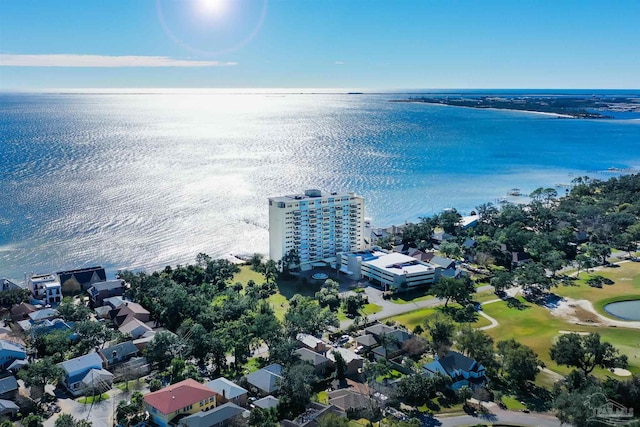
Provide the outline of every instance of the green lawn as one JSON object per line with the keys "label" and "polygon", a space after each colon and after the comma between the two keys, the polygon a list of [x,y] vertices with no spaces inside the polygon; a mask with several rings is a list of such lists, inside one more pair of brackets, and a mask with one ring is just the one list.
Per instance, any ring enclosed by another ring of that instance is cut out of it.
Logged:
{"label": "green lawn", "polygon": [[508,410],[517,411],[521,410],[522,409],[526,409],[526,406],[521,403],[515,397],[511,396],[503,396],[501,400],[504,403]]}
{"label": "green lawn", "polygon": [[[395,321],[404,326],[410,331],[414,329],[417,325],[423,326],[424,321],[428,318],[433,316],[439,312],[438,308],[434,307],[430,308],[423,308],[412,311],[386,319]],[[474,327],[480,327],[487,326],[491,323],[486,319],[484,317],[478,316],[477,321],[470,324]]]}
{"label": "green lawn", "polygon": [[[564,375],[570,372],[571,368],[557,365],[550,359],[549,349],[561,330],[581,332],[598,332],[604,341],[608,341],[629,358],[629,370],[636,374],[640,374],[640,333],[636,330],[620,328],[594,327],[570,324],[559,318],[551,315],[548,309],[527,302],[522,299],[520,300],[526,307],[522,309],[511,308],[504,302],[498,302],[483,306],[483,311],[500,322],[499,326],[486,331],[497,341],[512,338],[532,348],[550,369]],[[597,368],[594,372],[597,376],[613,375],[608,371]]]}
{"label": "green lawn", "polygon": [[[636,294],[640,294],[640,263],[630,262],[625,262],[614,268],[605,268],[589,273],[582,271],[579,276],[579,280],[569,281],[570,285],[565,285],[561,284],[552,290],[559,295],[579,299],[585,299],[589,300],[595,304],[599,300],[623,295]],[[589,276],[594,274],[600,275],[613,281],[614,285],[605,285],[601,288],[596,288],[588,286],[585,281]]]}
{"label": "green lawn", "polygon": [[82,397],[78,399],[78,402],[82,404],[90,404],[96,402],[107,400],[109,399],[109,395],[106,393],[102,393],[104,394],[94,396],[90,396]]}

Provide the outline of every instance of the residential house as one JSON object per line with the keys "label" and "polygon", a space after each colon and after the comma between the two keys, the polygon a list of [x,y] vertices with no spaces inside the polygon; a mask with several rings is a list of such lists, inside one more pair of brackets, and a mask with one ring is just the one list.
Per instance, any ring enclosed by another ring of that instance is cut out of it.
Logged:
{"label": "residential house", "polygon": [[443,257],[437,256],[433,256],[429,262],[429,263],[440,267],[444,270],[453,269],[456,269],[455,260]]}
{"label": "residential house", "polygon": [[148,333],[153,331],[151,327],[136,318],[130,317],[117,329],[123,334],[130,336],[135,340]]}
{"label": "residential house", "polygon": [[349,376],[350,375],[352,376],[360,373],[363,367],[364,359],[360,356],[352,351],[341,347],[336,347],[328,351],[327,354],[328,359],[332,361],[335,365],[335,357],[334,352],[337,352],[341,354],[346,364],[345,374]]}
{"label": "residential house", "polygon": [[333,413],[342,416],[346,416],[346,414],[338,408],[332,405],[325,405],[317,402],[313,402],[308,405],[303,413],[294,420],[283,420],[280,425],[283,427],[315,427],[318,425],[317,420],[319,420],[328,414]]}
{"label": "residential house", "polygon": [[139,353],[138,348],[134,345],[132,341],[126,341],[103,349],[98,352],[103,361],[105,368],[109,368],[116,365],[126,362]]}
{"label": "residential house", "polygon": [[144,409],[150,414],[150,420],[153,424],[161,427],[165,427],[175,418],[180,415],[197,413],[201,411],[207,411],[217,406],[217,395],[214,391],[192,379],[187,379],[154,392],[145,395],[143,399],[144,403]]}
{"label": "residential house", "polygon": [[449,351],[445,356],[438,358],[432,362],[423,366],[423,373],[430,376],[438,373],[449,376],[452,380],[452,389],[456,390],[466,385],[472,388],[476,388],[486,383],[485,369],[483,365],[468,357],[460,353],[453,351]]}
{"label": "residential house", "polygon": [[[11,291],[15,291],[24,289],[23,287],[6,278],[0,278],[0,291],[2,292]],[[0,304],[4,306],[10,306],[16,303],[16,295],[7,295],[3,294],[0,298]]]}
{"label": "residential house", "polygon": [[279,381],[283,378],[281,376],[283,369],[282,365],[277,364],[273,364],[261,369],[253,372],[247,375],[247,379],[248,383],[255,387],[261,395],[267,395],[275,392],[280,388]]}
{"label": "residential house", "polygon": [[377,361],[381,358],[392,359],[402,354],[404,342],[414,337],[409,333],[401,329],[396,329],[380,323],[377,323],[365,329],[365,333],[373,336],[380,345],[371,349]]}
{"label": "residential house", "polygon": [[477,215],[462,216],[460,221],[460,225],[462,229],[462,230],[466,230],[470,228],[474,228],[478,225],[480,216],[476,214]]}
{"label": "residential house", "polygon": [[110,298],[116,296],[122,296],[124,292],[125,286],[124,280],[119,279],[95,283],[87,289],[87,293],[90,299],[90,305],[93,307],[98,307],[103,306],[103,302],[105,298]]}
{"label": "residential house", "polygon": [[20,410],[20,408],[13,402],[8,400],[0,399],[0,416],[4,416],[15,417]]}
{"label": "residential house", "polygon": [[[64,372],[64,376],[62,384],[73,396],[79,396],[85,393],[87,385],[83,380],[88,376],[89,379],[98,381],[107,380],[106,375],[95,375],[90,371],[102,371],[102,359],[99,354],[94,352],[89,354],[65,361],[58,364]],[[111,384],[108,381],[103,384],[88,384],[92,387],[100,385],[110,388]]]}
{"label": "residential house", "polygon": [[328,403],[346,412],[348,411],[369,410],[379,407],[369,396],[362,394],[350,389],[339,389],[328,392]]}
{"label": "residential house", "polygon": [[109,306],[113,310],[117,309],[124,304],[124,303],[128,301],[126,300],[121,296],[116,296],[112,297],[104,298],[103,301],[104,306]]}
{"label": "residential house", "polygon": [[82,394],[101,394],[111,389],[113,383],[114,375],[110,372],[104,369],[92,369],[82,378],[81,385]]}
{"label": "residential house", "polygon": [[263,409],[267,409],[276,408],[279,404],[279,399],[278,399],[273,396],[269,395],[264,397],[253,402],[253,406]]}
{"label": "residential house", "polygon": [[59,317],[59,313],[56,309],[50,308],[46,308],[30,313],[28,316],[30,320],[34,323],[40,322],[46,320],[51,320]]}
{"label": "residential house", "polygon": [[231,402],[237,405],[246,406],[248,397],[248,391],[229,380],[223,377],[218,378],[205,384],[205,386],[209,388],[218,394],[218,402],[222,404],[223,403]]}
{"label": "residential house", "polygon": [[364,351],[369,351],[378,346],[379,344],[375,337],[373,335],[369,334],[365,334],[355,338],[355,342],[359,348],[361,346]]}
{"label": "residential house", "polygon": [[420,250],[416,248],[411,248],[408,252],[408,256],[409,256],[423,262],[427,263],[431,262],[429,261],[434,257],[433,253],[428,253]]}
{"label": "residential house", "polygon": [[18,394],[19,387],[16,378],[13,376],[10,376],[0,379],[0,399],[15,400]]}
{"label": "residential house", "polygon": [[132,318],[136,319],[142,322],[149,322],[151,319],[150,312],[143,307],[139,304],[134,302],[128,301],[124,301],[124,304],[115,309],[110,312],[110,316],[113,321],[117,326],[121,326],[127,322]]}
{"label": "residential house", "polygon": [[16,322],[22,320],[29,319],[29,314],[34,312],[38,310],[33,304],[23,303],[13,306],[10,311],[10,316],[12,321]]}
{"label": "residential house", "polygon": [[333,367],[333,362],[323,355],[310,350],[306,348],[300,348],[294,352],[299,356],[300,360],[310,363],[314,368],[314,372],[316,375],[323,376]]}
{"label": "residential house", "polygon": [[44,304],[56,304],[62,302],[62,294],[60,281],[56,275],[52,274],[38,275],[32,274],[27,277],[27,285],[33,297]]}
{"label": "residential house", "polygon": [[329,347],[328,344],[321,339],[309,334],[303,333],[299,333],[295,338],[300,342],[307,348],[313,351],[318,353],[322,353],[326,352]]}
{"label": "residential house", "polygon": [[178,426],[183,427],[221,427],[234,425],[234,421],[243,417],[248,417],[248,411],[245,409],[231,402],[228,402],[215,408],[205,411],[198,412],[183,418],[178,422]]}
{"label": "residential house", "polygon": [[98,282],[106,281],[106,273],[103,267],[97,266],[95,267],[91,267],[59,272],[56,273],[60,283],[67,294],[67,290],[73,291],[78,290],[86,291],[89,287]]}
{"label": "residential house", "polygon": [[431,238],[433,242],[437,245],[443,243],[441,242],[449,241],[454,239],[456,238],[452,235],[443,231],[439,231],[441,232],[436,232],[431,235]]}
{"label": "residential house", "polygon": [[[24,331],[29,331],[31,336],[33,337],[37,335],[45,335],[52,332],[57,331],[67,331],[71,337],[72,333],[72,322],[68,323],[61,319],[57,318],[49,321],[49,319],[36,323],[29,321],[25,321],[19,322]],[[27,327],[27,324],[23,322],[30,322],[30,327]]]}
{"label": "residential house", "polygon": [[0,369],[5,369],[17,360],[26,360],[26,353],[25,348],[21,345],[17,343],[10,341],[4,340],[0,340]]}
{"label": "residential house", "polygon": [[524,252],[512,252],[512,266],[515,267],[519,267],[525,264],[526,263],[531,261],[530,255]]}

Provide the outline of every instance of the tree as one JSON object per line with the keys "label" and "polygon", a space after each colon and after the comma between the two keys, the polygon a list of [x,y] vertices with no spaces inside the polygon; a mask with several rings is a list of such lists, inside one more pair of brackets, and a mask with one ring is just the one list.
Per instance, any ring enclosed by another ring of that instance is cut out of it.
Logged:
{"label": "tree", "polygon": [[335,374],[337,381],[338,379],[341,388],[345,385],[345,378],[346,378],[345,374],[347,366],[346,362],[344,358],[341,353],[337,351],[333,351],[332,353],[334,357],[335,361]]}
{"label": "tree", "polygon": [[345,417],[338,415],[334,413],[327,413],[327,414],[316,420],[317,427],[349,427],[349,419]]}
{"label": "tree", "polygon": [[495,271],[494,276],[490,279],[490,283],[494,288],[496,292],[500,292],[513,287],[514,276],[511,272],[505,271]]}
{"label": "tree", "polygon": [[428,331],[431,338],[431,345],[435,353],[440,356],[444,355],[448,351],[452,344],[453,335],[455,331],[455,324],[445,317],[441,315],[437,315],[429,319],[425,320],[424,325],[425,330]]}
{"label": "tree", "polygon": [[153,392],[161,389],[162,387],[162,382],[158,379],[152,379],[149,383],[149,388],[151,392]]}
{"label": "tree", "polygon": [[439,250],[445,257],[452,258],[458,258],[462,256],[462,251],[460,247],[457,243],[453,242],[444,242],[439,246]]}
{"label": "tree", "polygon": [[79,338],[78,343],[75,347],[75,352],[78,354],[85,354],[93,348],[101,346],[106,342],[115,337],[116,333],[115,331],[109,328],[104,323],[88,320],[77,322],[71,327],[78,337]]}
{"label": "tree", "polygon": [[471,280],[467,275],[459,279],[447,277],[439,277],[438,282],[433,285],[432,289],[436,297],[441,299],[445,299],[445,307],[447,307],[449,301],[453,300],[459,304],[463,304],[469,300],[471,296],[475,291],[475,288]]}
{"label": "tree", "polygon": [[330,326],[338,327],[339,323],[335,314],[331,312],[328,308],[321,308],[313,299],[296,294],[291,298],[289,308],[285,314],[284,321],[286,331],[290,337],[295,338],[297,334],[302,332],[314,335],[324,332]]}
{"label": "tree", "polygon": [[340,305],[339,290],[339,283],[331,279],[327,279],[321,289],[317,293],[316,291],[315,297],[321,307],[328,307],[332,311],[336,311]]}
{"label": "tree", "polygon": [[279,425],[277,411],[273,408],[268,410],[264,410],[257,407],[252,409],[250,413],[248,422],[249,426],[254,427],[278,427]]}
{"label": "tree", "polygon": [[456,338],[456,347],[462,352],[469,357],[484,365],[487,370],[493,370],[496,366],[496,362],[494,357],[493,340],[490,336],[483,331],[466,326],[462,328]]}
{"label": "tree", "polygon": [[594,267],[594,263],[592,258],[586,254],[578,254],[575,259],[578,268],[577,270],[576,277],[579,278],[580,271],[583,270],[587,270]]}
{"label": "tree", "polygon": [[587,249],[587,253],[594,259],[599,260],[602,265],[607,264],[607,259],[611,254],[611,249],[608,245],[597,243],[593,243],[588,245]]}
{"label": "tree", "polygon": [[134,392],[131,397],[130,403],[125,400],[119,401],[116,411],[116,419],[119,425],[127,427],[138,424],[144,420],[143,400],[143,396],[141,392]]}
{"label": "tree", "polygon": [[54,384],[62,378],[63,374],[63,370],[58,365],[54,363],[48,357],[29,364],[23,369],[18,372],[18,377],[24,381],[26,387],[31,387],[31,393],[32,397],[37,396],[41,396],[44,391],[44,386],[47,384]]}
{"label": "tree", "polygon": [[552,360],[561,365],[573,366],[581,370],[584,375],[588,375],[598,366],[602,368],[625,368],[627,365],[627,359],[626,355],[620,355],[617,349],[607,342],[601,342],[599,333],[591,333],[588,335],[579,335],[575,333],[560,335],[557,342],[550,347],[550,355]]}
{"label": "tree", "polygon": [[40,415],[32,414],[28,414],[22,418],[21,422],[24,427],[43,427],[43,420],[41,416]]}
{"label": "tree", "polygon": [[526,291],[547,289],[547,290],[551,288],[552,282],[550,278],[546,274],[545,268],[540,263],[532,262],[528,262],[516,270],[515,274],[518,284]]}
{"label": "tree", "polygon": [[265,264],[264,270],[263,274],[267,283],[271,283],[276,281],[279,272],[278,267],[276,262],[272,260],[268,260]]}
{"label": "tree", "polygon": [[357,294],[353,295],[350,295],[343,299],[342,304],[343,311],[349,315],[354,316],[358,315],[359,311],[363,306],[365,302],[361,294]]}
{"label": "tree", "polygon": [[545,366],[538,358],[536,353],[530,348],[512,339],[504,341],[497,342],[498,353],[501,359],[501,369],[506,375],[507,379],[521,389],[523,388],[527,381],[534,381],[540,368]]}
{"label": "tree", "polygon": [[154,365],[158,370],[163,371],[169,366],[174,357],[174,353],[177,353],[179,344],[178,337],[173,333],[166,331],[162,331],[157,333],[145,349],[145,355],[150,363]]}
{"label": "tree", "polygon": [[303,362],[297,362],[285,369],[282,375],[279,392],[280,396],[280,402],[279,407],[282,415],[289,417],[294,417],[303,412],[310,400],[313,390],[313,384],[317,381],[313,372],[313,368],[310,364]]}
{"label": "tree", "polygon": [[251,258],[250,257],[249,263],[251,267],[251,270],[258,272],[262,272],[263,266],[263,265],[262,261],[264,256],[263,255],[258,253],[254,253]]}
{"label": "tree", "polygon": [[57,308],[57,309],[61,316],[65,321],[70,321],[75,322],[88,320],[91,314],[91,310],[87,306],[80,302],[76,303],[73,298],[65,297],[62,302]]}
{"label": "tree", "polygon": [[75,419],[71,414],[61,413],[54,423],[54,427],[92,427],[92,422],[87,420],[79,420]]}

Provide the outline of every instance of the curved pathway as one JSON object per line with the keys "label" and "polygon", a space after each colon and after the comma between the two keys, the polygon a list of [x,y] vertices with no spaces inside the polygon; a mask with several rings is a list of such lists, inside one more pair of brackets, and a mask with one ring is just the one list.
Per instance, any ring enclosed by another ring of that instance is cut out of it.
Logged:
{"label": "curved pathway", "polygon": [[[438,306],[443,304],[444,300],[437,298],[433,298],[425,300],[407,303],[408,304],[397,304],[391,301],[382,298],[383,292],[371,286],[364,287],[364,293],[368,298],[369,303],[373,303],[382,307],[380,312],[367,316],[367,321],[371,321],[380,320],[417,310],[423,308],[428,308]],[[354,322],[351,318],[340,322],[340,329],[344,330]],[[488,285],[476,288],[477,293],[489,291],[493,291],[493,287]]]}

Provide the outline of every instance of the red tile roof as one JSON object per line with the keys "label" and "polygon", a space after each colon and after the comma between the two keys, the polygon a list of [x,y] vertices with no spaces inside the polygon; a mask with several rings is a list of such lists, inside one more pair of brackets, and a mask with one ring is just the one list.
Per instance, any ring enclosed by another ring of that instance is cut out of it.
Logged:
{"label": "red tile roof", "polygon": [[170,414],[180,409],[217,395],[214,391],[192,379],[185,380],[144,396],[144,401],[149,405],[155,408],[166,415]]}

